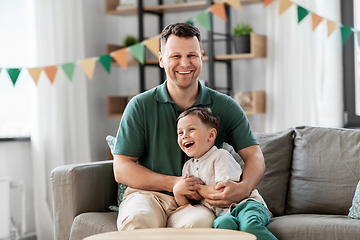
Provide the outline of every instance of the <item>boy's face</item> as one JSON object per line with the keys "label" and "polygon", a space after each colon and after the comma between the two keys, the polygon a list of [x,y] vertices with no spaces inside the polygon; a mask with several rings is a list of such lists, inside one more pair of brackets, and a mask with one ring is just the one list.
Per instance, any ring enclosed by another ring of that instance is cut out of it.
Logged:
{"label": "boy's face", "polygon": [[198,116],[194,115],[188,115],[178,120],[178,126],[177,124],[178,130],[178,143],[180,147],[189,157],[193,157],[197,159],[204,155],[214,144],[214,141],[216,137],[216,130],[202,123]]}

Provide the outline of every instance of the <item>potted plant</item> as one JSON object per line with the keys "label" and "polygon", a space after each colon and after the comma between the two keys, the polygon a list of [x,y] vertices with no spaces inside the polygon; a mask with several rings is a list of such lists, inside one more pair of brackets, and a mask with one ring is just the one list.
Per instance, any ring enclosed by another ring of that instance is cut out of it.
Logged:
{"label": "potted plant", "polygon": [[232,37],[234,44],[236,54],[237,53],[250,53],[250,33],[253,32],[253,28],[252,25],[244,23],[241,23],[232,28]]}

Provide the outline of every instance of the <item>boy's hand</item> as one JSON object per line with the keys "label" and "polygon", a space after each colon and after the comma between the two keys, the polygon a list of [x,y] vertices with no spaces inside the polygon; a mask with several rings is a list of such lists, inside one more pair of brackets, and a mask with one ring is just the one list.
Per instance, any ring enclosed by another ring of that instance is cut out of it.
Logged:
{"label": "boy's hand", "polygon": [[201,189],[200,188],[200,185],[204,183],[199,179],[199,178],[185,174],[185,176],[179,178],[179,179],[173,188],[173,192],[176,199],[177,199],[181,196],[185,197],[189,199],[198,200],[202,199],[202,197],[198,194],[197,190]]}

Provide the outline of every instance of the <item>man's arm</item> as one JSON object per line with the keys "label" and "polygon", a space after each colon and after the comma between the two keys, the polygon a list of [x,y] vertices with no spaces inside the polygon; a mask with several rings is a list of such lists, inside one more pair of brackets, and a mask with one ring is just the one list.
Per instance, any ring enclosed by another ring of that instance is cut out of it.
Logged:
{"label": "man's arm", "polygon": [[[182,179],[182,177],[171,176],[157,173],[137,163],[138,158],[130,157],[118,154],[114,154],[114,174],[116,182],[122,183],[133,188],[144,190],[155,191],[164,191],[173,192],[173,189],[176,183]],[[195,200],[199,200],[202,198],[197,192],[198,185],[203,184],[201,180],[198,178],[192,176],[186,178],[192,182],[196,189],[186,194],[187,198]]]}
{"label": "man's arm", "polygon": [[241,182],[237,183],[229,180],[225,181],[221,181],[216,185],[215,189],[222,191],[219,193],[211,193],[207,195],[205,201],[212,205],[219,207],[229,207],[231,203],[236,203],[248,197],[251,193],[256,187],[260,181],[264,173],[265,169],[264,157],[259,146],[258,145],[254,145],[238,151],[238,153],[244,161],[245,165],[243,170]]}
{"label": "man's arm", "polygon": [[138,158],[135,158],[117,154],[114,154],[114,174],[116,182],[122,183],[133,188],[152,191],[165,191],[172,192],[173,188],[175,184],[180,178],[174,176],[164,175],[153,171],[137,163]]}

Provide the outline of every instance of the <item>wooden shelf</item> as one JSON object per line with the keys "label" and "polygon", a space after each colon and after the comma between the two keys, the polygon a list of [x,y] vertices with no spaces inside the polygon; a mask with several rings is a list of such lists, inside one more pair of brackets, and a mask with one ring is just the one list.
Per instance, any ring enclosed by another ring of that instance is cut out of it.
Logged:
{"label": "wooden shelf", "polygon": [[[194,11],[203,10],[207,8],[206,1],[195,1],[193,2],[182,3],[172,4],[167,4],[152,6],[145,7],[142,9],[146,12],[155,13],[159,14],[160,13],[165,13],[185,11]],[[105,0],[105,13],[107,14],[124,15],[137,14],[138,9],[136,8],[126,8],[117,10],[116,8],[119,4],[119,0]],[[241,4],[246,4],[263,3],[263,0],[241,0]],[[216,2],[220,1],[221,0],[217,0]]]}
{"label": "wooden shelf", "polygon": [[129,99],[128,97],[118,96],[108,96],[107,99],[107,116],[110,117],[116,117],[121,118]]}
{"label": "wooden shelf", "polygon": [[235,94],[234,98],[244,110],[246,115],[250,115],[254,114],[265,113],[266,111],[266,95],[265,91],[261,91],[253,90],[253,91],[246,93],[239,92]]}

